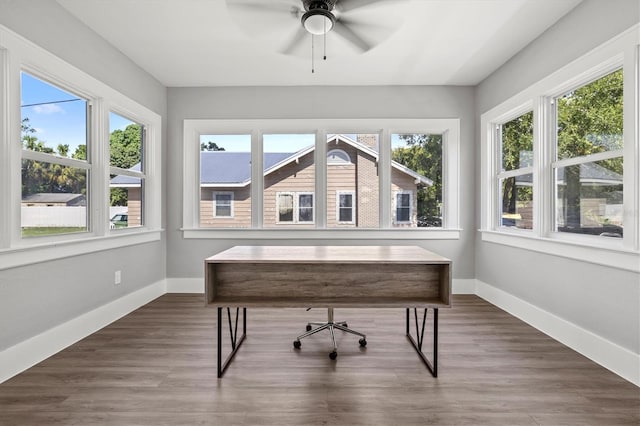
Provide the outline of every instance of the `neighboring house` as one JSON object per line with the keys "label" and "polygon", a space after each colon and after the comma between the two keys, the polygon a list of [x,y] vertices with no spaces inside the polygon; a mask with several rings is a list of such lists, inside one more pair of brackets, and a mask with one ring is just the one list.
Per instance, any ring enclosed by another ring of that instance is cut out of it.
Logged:
{"label": "neighboring house", "polygon": [[[128,227],[139,226],[142,224],[141,197],[142,189],[141,180],[140,178],[123,175],[119,175],[110,180],[110,188],[122,188],[126,190],[128,194],[127,208],[126,212],[128,216]],[[131,170],[140,171],[140,162],[131,168]]]}
{"label": "neighboring house", "polygon": [[86,197],[82,194],[58,193],[39,193],[33,194],[27,196],[22,199],[22,207],[40,207],[81,206],[86,206]]}
{"label": "neighboring house", "polygon": [[[379,187],[377,138],[363,137],[356,141],[344,135],[329,135],[327,144],[327,227],[369,227],[374,228],[379,226]],[[294,153],[264,153],[264,177],[263,219],[265,227],[291,226],[300,227],[314,227],[316,215],[314,145]],[[205,227],[226,227],[247,228],[251,227],[251,208],[250,189],[251,179],[251,152],[202,151],[200,166],[200,226]],[[417,227],[417,192],[420,187],[433,185],[432,181],[396,162],[392,162],[391,188],[393,195],[392,203],[393,207],[392,220],[394,227]],[[139,181],[126,176],[118,176],[111,181],[111,187],[124,187],[139,190]],[[135,192],[129,192],[129,204],[139,199]]]}

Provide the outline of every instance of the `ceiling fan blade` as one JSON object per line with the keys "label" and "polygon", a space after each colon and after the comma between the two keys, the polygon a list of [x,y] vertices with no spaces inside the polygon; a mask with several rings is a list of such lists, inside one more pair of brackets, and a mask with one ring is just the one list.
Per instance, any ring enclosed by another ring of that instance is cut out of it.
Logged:
{"label": "ceiling fan blade", "polygon": [[368,51],[373,47],[368,42],[364,40],[359,36],[347,25],[338,20],[333,28],[332,32],[334,32],[355,46],[364,52]]}
{"label": "ceiling fan blade", "polygon": [[284,54],[291,54],[301,45],[304,40],[306,40],[309,33],[300,25],[296,31],[290,39],[279,51]]}
{"label": "ceiling fan blade", "polygon": [[373,5],[377,3],[400,3],[400,0],[337,0],[335,7],[341,12],[348,12],[359,8]]}
{"label": "ceiling fan blade", "polygon": [[267,2],[258,0],[226,0],[228,7],[245,11],[245,12],[262,13],[266,12],[269,13],[275,13],[280,14],[285,13],[298,14],[301,10],[295,1],[288,0],[270,1]]}

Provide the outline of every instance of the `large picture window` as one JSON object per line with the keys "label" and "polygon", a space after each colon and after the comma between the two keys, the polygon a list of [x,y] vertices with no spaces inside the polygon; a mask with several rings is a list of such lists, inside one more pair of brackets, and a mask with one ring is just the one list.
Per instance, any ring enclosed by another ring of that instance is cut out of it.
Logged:
{"label": "large picture window", "polygon": [[[245,232],[240,238],[286,238],[294,235],[312,238],[344,238],[353,233],[363,237],[380,230],[397,232],[396,238],[416,238],[408,229],[429,231],[420,238],[459,238],[458,189],[459,119],[313,120],[295,120],[184,120],[184,234],[186,238],[229,238],[235,232]],[[214,156],[231,155],[229,145],[214,135],[241,135],[246,149],[241,166],[229,160],[212,169],[219,173],[242,174],[242,178],[227,182],[224,191],[233,191],[233,215],[214,226],[228,229],[221,232],[206,232],[214,212],[204,213],[203,208],[212,208],[212,183],[202,177],[210,172],[201,160],[205,153],[193,149],[206,139],[225,151],[206,154]],[[238,193],[230,184],[246,188],[247,206],[240,219]]]}
{"label": "large picture window", "polygon": [[638,117],[637,93],[640,86],[637,73],[637,41],[631,33],[618,38],[569,64],[481,115],[482,142],[481,147],[482,167],[481,182],[482,240],[634,271],[638,271],[638,253],[640,249],[640,214],[637,207],[640,200],[640,155],[637,139]]}
{"label": "large picture window", "polygon": [[7,137],[0,160],[2,179],[2,200],[0,204],[0,269],[16,267],[119,247],[156,241],[160,238],[161,191],[160,184],[161,148],[160,134],[162,117],[102,82],[0,26],[0,72],[4,83],[1,88],[4,107],[0,107],[0,126]]}
{"label": "large picture window", "polygon": [[21,72],[21,99],[22,179],[22,192],[21,223],[22,237],[36,237],[78,232],[85,232],[89,230],[87,207],[90,196],[88,183],[92,166],[87,155],[89,104],[87,100],[56,85],[45,81],[25,72]]}
{"label": "large picture window", "polygon": [[556,125],[555,144],[556,158],[552,164],[555,193],[555,231],[622,238],[624,229],[623,211],[624,207],[623,192],[623,77],[622,70],[617,70],[587,84],[581,86],[553,99],[555,110]]}

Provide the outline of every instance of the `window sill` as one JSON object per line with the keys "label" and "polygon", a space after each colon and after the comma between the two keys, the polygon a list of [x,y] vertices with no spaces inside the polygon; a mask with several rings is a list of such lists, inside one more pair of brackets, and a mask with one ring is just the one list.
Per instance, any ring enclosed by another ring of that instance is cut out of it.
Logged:
{"label": "window sill", "polygon": [[583,241],[569,240],[570,239],[543,238],[521,232],[513,233],[490,230],[480,230],[482,237],[482,241],[499,244],[576,260],[634,272],[640,272],[640,252],[623,248],[621,244],[612,244],[618,242],[606,241],[610,244],[595,245],[595,241],[589,245]]}
{"label": "window sill", "polygon": [[275,240],[340,240],[351,239],[374,240],[382,239],[405,240],[456,240],[460,238],[460,229],[403,229],[399,230],[385,229],[223,229],[219,228],[203,229],[182,229],[184,239],[256,239]]}
{"label": "window sill", "polygon": [[162,230],[144,230],[100,237],[95,237],[78,240],[49,242],[37,245],[31,245],[0,250],[0,270],[13,268],[48,261],[85,254],[108,250],[134,245],[152,242],[160,240]]}

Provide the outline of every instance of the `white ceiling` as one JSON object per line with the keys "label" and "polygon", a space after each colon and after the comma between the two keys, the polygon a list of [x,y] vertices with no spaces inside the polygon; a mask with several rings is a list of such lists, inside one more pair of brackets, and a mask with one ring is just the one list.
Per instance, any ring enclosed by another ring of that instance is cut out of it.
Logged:
{"label": "white ceiling", "polygon": [[[343,13],[338,18],[355,22],[352,28],[362,39],[376,46],[365,52],[355,48],[333,32],[327,36],[327,61],[322,61],[323,38],[315,36],[315,73],[311,73],[311,39],[308,33],[290,54],[279,53],[300,27],[299,19],[288,10],[302,4],[299,0],[59,0],[60,4],[166,86],[171,87],[224,86],[341,85],[476,85],[578,4],[582,0],[393,0],[381,1]],[[255,10],[241,5],[249,1],[263,6]],[[227,2],[237,4],[228,8]]]}

